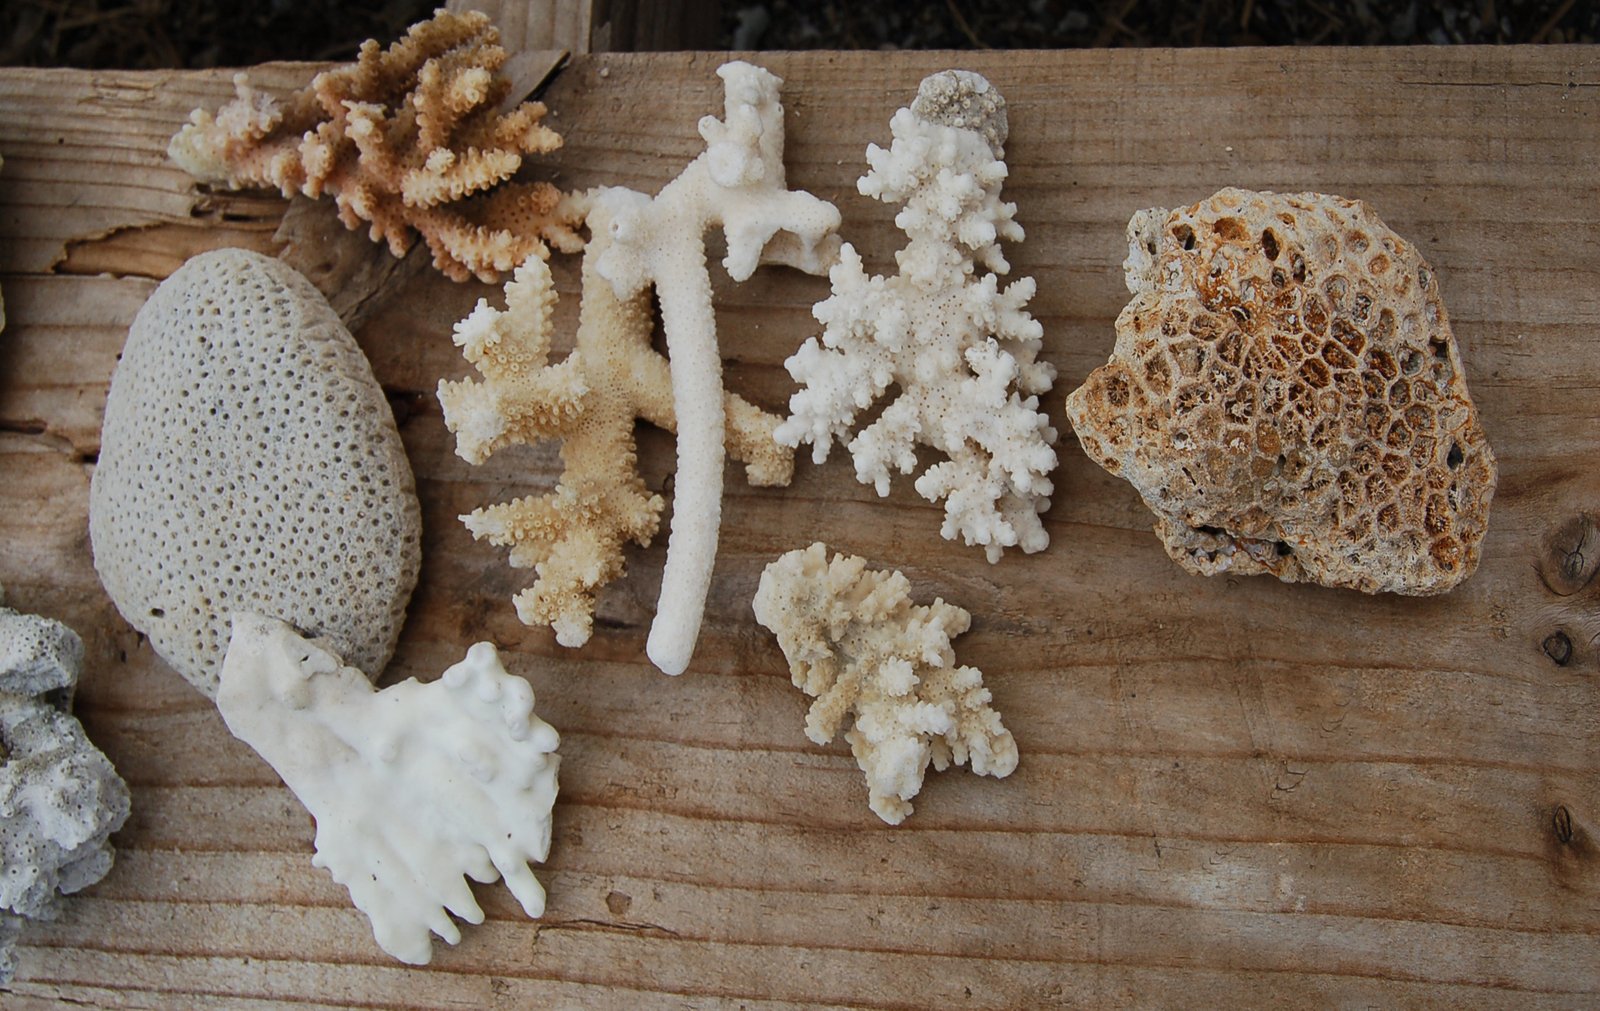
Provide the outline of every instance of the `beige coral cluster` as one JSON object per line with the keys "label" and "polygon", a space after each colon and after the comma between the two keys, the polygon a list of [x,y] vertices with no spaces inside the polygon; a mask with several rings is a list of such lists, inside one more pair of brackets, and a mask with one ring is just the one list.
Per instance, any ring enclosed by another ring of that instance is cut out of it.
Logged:
{"label": "beige coral cluster", "polygon": [[527,155],[547,153],[560,146],[561,138],[541,122],[546,110],[540,102],[525,102],[502,114],[511,84],[500,72],[507,56],[485,14],[440,11],[386,50],[369,39],[355,63],[320,73],[307,88],[282,103],[252,87],[243,73],[235,78],[237,97],[213,115],[198,109],[168,147],[172,160],[203,181],[233,187],[274,186],[286,195],[333,196],[342,222],[353,230],[366,223],[373,241],[386,240],[393,255],[402,256],[419,233],[432,251],[435,266],[453,279],[495,281],[531,255],[545,255],[547,242],[569,252],[582,247],[574,216],[550,183],[512,181]]}
{"label": "beige coral cluster", "polygon": [[1417,251],[1360,202],[1318,194],[1283,195],[1227,189],[1187,209],[1142,211],[1129,224],[1128,286],[1135,296],[1118,318],[1115,354],[1067,400],[1067,412],[1089,457],[1132,483],[1158,517],[1156,528],[1172,557],[1194,573],[1272,574],[1286,581],[1311,581],[1370,592],[1437,593],[1451,588],[1475,569],[1495,482],[1495,461],[1467,389],[1462,364],[1433,272]]}
{"label": "beige coral cluster", "polygon": [[977,668],[956,665],[950,640],[970,628],[970,613],[939,598],[930,605],[912,605],[908,580],[901,573],[869,570],[863,558],[836,554],[829,561],[826,546],[819,542],[781,556],[764,570],[753,605],[757,620],[775,634],[789,663],[794,684],[814,699],[806,721],[806,735],[819,745],[831,741],[848,722],[845,737],[868,781],[870,807],[883,821],[898,825],[913,809],[910,800],[920,791],[927,768],[969,764],[974,774],[1004,777],[1014,771],[1018,760],[1017,744],[991,705],[992,697]]}

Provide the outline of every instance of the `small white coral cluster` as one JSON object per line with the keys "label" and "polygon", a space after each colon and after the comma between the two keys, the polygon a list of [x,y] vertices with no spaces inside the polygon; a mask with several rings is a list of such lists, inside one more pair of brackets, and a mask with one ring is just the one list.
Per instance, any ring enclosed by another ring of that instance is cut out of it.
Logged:
{"label": "small white coral cluster", "polygon": [[[780,263],[819,273],[835,258],[839,215],[833,205],[785,185],[780,78],[747,63],[731,62],[718,69],[726,90],[724,119],[707,116],[698,125],[708,149],[653,198],[625,188],[601,188],[575,204],[586,206],[591,239],[585,254],[582,314],[575,352],[558,365],[548,366],[548,315],[553,298],[547,274],[531,263],[507,288],[507,312],[481,306],[457,327],[456,340],[484,375],[486,383],[441,382],[440,399],[461,456],[475,463],[501,445],[563,436],[566,473],[554,495],[520,500],[463,518],[476,534],[513,547],[513,564],[534,564],[540,580],[517,598],[522,620],[553,625],[562,643],[578,646],[589,638],[596,589],[621,572],[626,542],[648,543],[657,528],[662,501],[649,494],[633,470],[632,420],[637,416],[678,432],[678,463],[673,525],[658,606],[646,649],[663,672],[681,674],[693,653],[717,549],[724,457],[730,427],[734,454],[748,462],[753,484],[786,484],[793,466],[771,437],[777,421],[724,390],[703,233],[721,225],[728,244],[723,264],[734,281],[745,281],[761,263]],[[651,291],[659,299],[671,374],[649,348]]]}
{"label": "small white coral cluster", "polygon": [[87,738],[80,723],[67,712],[83,661],[83,645],[75,633],[58,622],[0,607],[0,867],[0,983],[8,982],[14,970],[11,951],[22,918],[51,919],[57,915],[60,894],[72,894],[100,880],[112,866],[113,854],[108,837],[122,825],[129,813],[129,793],[107,758]]}
{"label": "small white coral cluster", "polygon": [[[1049,544],[1039,514],[1048,508],[1057,433],[1037,403],[1054,381],[1055,368],[1037,360],[1042,330],[1025,308],[1036,287],[1029,277],[999,288],[997,276],[1009,270],[998,241],[1023,239],[1013,205],[999,199],[1007,169],[1002,159],[1007,127],[1002,98],[980,75],[951,70],[926,78],[912,107],[897,111],[890,122],[895,139],[889,151],[868,146],[869,173],[858,182],[862,194],[905,205],[895,220],[911,241],[897,255],[897,276],[868,275],[856,250],[847,243],[830,275],[834,294],[813,309],[825,329],[785,363],[802,388],[790,401],[791,417],[778,428],[777,439],[788,446],[811,443],[815,462],[825,461],[835,440],[848,444],[859,480],[888,495],[892,469],[907,474],[917,467],[916,445],[929,445],[948,458],[923,472],[914,486],[926,499],[945,502],[944,537],[983,547],[992,563],[1010,546],[1036,553]],[[851,438],[857,420],[898,384],[898,391],[876,420]]]}
{"label": "small white coral cluster", "polygon": [[774,632],[789,663],[793,682],[815,700],[806,719],[806,735],[820,745],[832,740],[846,723],[854,724],[844,734],[861,769],[866,773],[871,809],[889,824],[898,824],[913,810],[910,800],[920,791],[928,764],[938,770],[969,763],[974,774],[1006,777],[1019,761],[1015,740],[991,705],[992,697],[977,668],[955,665],[951,639],[969,629],[970,613],[939,598],[925,606],[911,604],[908,580],[899,572],[868,571],[864,558],[836,555],[829,562],[826,545],[819,542],[783,555],[764,570],[753,605],[757,621]]}
{"label": "small white coral cluster", "polygon": [[305,639],[279,620],[238,613],[222,670],[217,702],[231,732],[264,756],[317,821],[315,865],[327,868],[371,921],[377,941],[388,953],[409,964],[425,964],[431,957],[430,931],[454,945],[461,936],[449,913],[477,925],[485,918],[463,877],[488,884],[502,877],[529,917],[539,917],[546,895],[527,864],[545,859],[551,840],[551,810],[557,794],[558,733],[533,713],[534,693],[526,681],[506,673],[492,644],[478,643],[437,681],[424,685],[412,679],[379,691],[317,641]]}

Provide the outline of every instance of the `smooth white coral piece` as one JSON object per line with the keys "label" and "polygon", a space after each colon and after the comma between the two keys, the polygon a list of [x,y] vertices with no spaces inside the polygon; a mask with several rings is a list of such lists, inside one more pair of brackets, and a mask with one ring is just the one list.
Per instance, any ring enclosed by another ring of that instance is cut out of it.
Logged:
{"label": "smooth white coral piece", "polygon": [[57,621],[0,608],[0,869],[0,983],[8,982],[14,969],[10,953],[19,925],[15,918],[54,919],[60,895],[76,892],[103,878],[113,864],[109,835],[121,827],[129,813],[129,792],[107,758],[88,739],[78,721],[67,712],[81,667],[84,649],[78,635]]}
{"label": "smooth white coral piece", "polygon": [[1005,777],[1015,770],[1018,758],[1016,742],[990,704],[992,698],[977,667],[955,666],[951,639],[970,627],[970,613],[938,598],[929,606],[911,605],[908,580],[899,572],[868,571],[864,558],[835,555],[830,563],[824,543],[785,554],[765,568],[753,604],[757,621],[774,632],[790,665],[793,683],[815,699],[806,721],[806,736],[822,745],[833,739],[845,723],[854,722],[844,735],[867,779],[870,808],[889,824],[899,824],[913,809],[910,800],[920,791],[928,764],[941,771],[951,764],[969,764],[975,774]]}
{"label": "smooth white coral piece", "polygon": [[[991,563],[1012,545],[1034,553],[1049,545],[1039,514],[1048,508],[1057,434],[1038,404],[1056,376],[1052,365],[1037,360],[1042,330],[1025,308],[1036,287],[1029,277],[1000,288],[996,277],[1009,269],[998,242],[1024,238],[1012,205],[999,199],[1007,168],[1002,160],[1006,128],[1004,102],[987,81],[975,74],[951,70],[925,79],[913,108],[897,110],[890,123],[895,138],[889,151],[869,145],[870,172],[858,181],[862,194],[905,205],[894,220],[911,241],[897,255],[898,275],[868,275],[855,249],[847,243],[830,273],[833,295],[813,308],[825,332],[805,343],[785,364],[802,389],[790,399],[791,416],[775,433],[783,445],[812,444],[814,462],[825,462],[835,440],[848,445],[859,480],[887,496],[893,471],[909,473],[917,467],[916,445],[929,445],[948,458],[920,475],[914,487],[927,499],[946,503],[942,536],[984,547]],[[872,424],[851,437],[858,419],[893,387],[899,392]]]}
{"label": "smooth white coral piece", "polygon": [[612,282],[619,298],[628,299],[653,285],[659,301],[671,367],[672,391],[678,430],[674,509],[661,592],[646,648],[651,659],[664,673],[679,674],[687,667],[697,639],[716,552],[720,522],[725,418],[721,372],[704,238],[707,228],[722,225],[728,246],[723,265],[735,282],[747,279],[761,262],[786,264],[816,274],[829,267],[837,252],[838,210],[806,192],[787,189],[783,164],[783,111],[779,101],[780,78],[750,64],[733,61],[717,69],[726,90],[725,118],[704,117],[698,126],[708,149],[652,199],[627,189],[601,189],[594,197],[596,208],[610,220],[610,244],[597,263],[598,272]]}
{"label": "smooth white coral piece", "polygon": [[447,911],[474,925],[485,918],[463,876],[487,884],[502,877],[529,917],[544,911],[545,893],[527,864],[545,859],[551,840],[551,810],[557,793],[558,733],[533,713],[534,693],[526,681],[506,673],[492,644],[477,643],[435,683],[408,680],[380,692],[317,641],[304,639],[284,622],[249,614],[236,614],[216,700],[229,729],[270,763],[317,821],[315,866],[326,867],[371,921],[379,946],[403,962],[425,965],[431,958],[430,930],[453,945],[461,936]]}

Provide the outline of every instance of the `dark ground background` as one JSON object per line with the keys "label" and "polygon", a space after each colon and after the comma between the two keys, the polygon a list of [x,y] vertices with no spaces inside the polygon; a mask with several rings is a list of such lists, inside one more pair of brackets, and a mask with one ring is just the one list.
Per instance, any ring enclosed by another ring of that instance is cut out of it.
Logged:
{"label": "dark ground background", "polygon": [[[1408,44],[1591,42],[1600,37],[1600,4],[1593,0],[1082,0],[946,0],[922,3],[838,2],[834,0],[724,0],[721,46],[740,49],[883,48],[1038,48],[1042,47]],[[220,0],[0,0],[0,65],[67,66],[90,68],[192,68],[246,65],[273,59],[341,60],[351,58],[364,38],[392,41],[409,24],[427,17],[440,0]]]}

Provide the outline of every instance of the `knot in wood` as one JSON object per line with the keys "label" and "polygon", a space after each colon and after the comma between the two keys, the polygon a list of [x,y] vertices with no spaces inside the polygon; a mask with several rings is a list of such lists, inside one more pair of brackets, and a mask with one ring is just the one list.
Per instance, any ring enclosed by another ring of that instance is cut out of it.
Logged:
{"label": "knot in wood", "polygon": [[1546,538],[1539,553],[1537,566],[1542,580],[1549,590],[1559,596],[1570,596],[1588,585],[1600,569],[1600,524],[1593,513],[1583,512],[1569,518],[1553,530]]}
{"label": "knot in wood", "polygon": [[1543,651],[1548,658],[1558,666],[1566,666],[1572,658],[1573,647],[1569,636],[1564,631],[1558,630],[1549,635],[1543,640],[1542,647]]}
{"label": "knot in wood", "polygon": [[1573,838],[1573,828],[1572,819],[1569,809],[1562,805],[1557,805],[1554,810],[1552,818],[1552,829],[1558,842],[1564,845],[1571,845]]}

